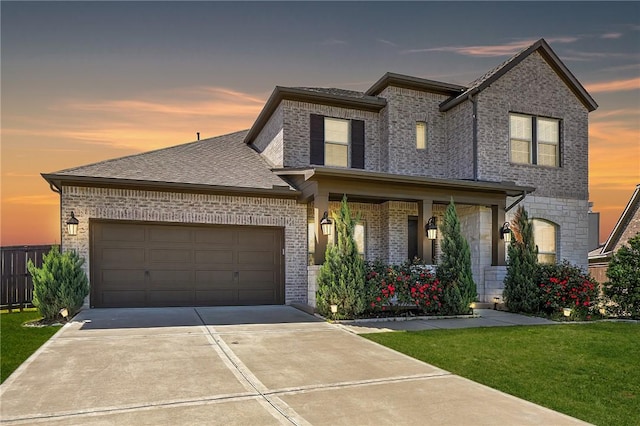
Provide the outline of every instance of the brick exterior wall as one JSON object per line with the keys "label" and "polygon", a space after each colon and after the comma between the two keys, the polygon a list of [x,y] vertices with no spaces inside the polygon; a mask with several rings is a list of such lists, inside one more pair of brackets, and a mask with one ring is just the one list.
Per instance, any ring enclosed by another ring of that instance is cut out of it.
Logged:
{"label": "brick exterior wall", "polygon": [[446,131],[447,145],[445,149],[448,163],[448,175],[443,176],[454,179],[473,179],[473,110],[471,102],[466,101],[458,105],[447,112],[446,123]]}
{"label": "brick exterior wall", "polygon": [[[480,180],[497,181],[513,181],[520,185],[536,187],[536,196],[588,200],[588,110],[546,62],[536,51],[478,95],[478,171]],[[509,120],[510,112],[561,119],[561,167],[548,167],[510,163]]]}
{"label": "brick exterior wall", "polygon": [[263,157],[267,160],[272,167],[277,168],[283,167],[284,143],[284,135],[283,122],[284,116],[282,103],[276,109],[260,132],[253,141],[253,145],[258,152],[262,153]]}
{"label": "brick exterior wall", "polygon": [[628,245],[628,240],[640,233],[640,203],[635,204],[635,210],[629,212],[630,218],[631,218],[626,225],[625,229],[620,238],[618,242],[612,251],[617,252],[622,245]]}
{"label": "brick exterior wall", "polygon": [[[396,174],[425,176],[432,177],[449,177],[446,133],[445,114],[439,111],[439,104],[446,100],[447,96],[404,88],[388,86],[378,96],[387,99],[387,106],[381,120],[381,128],[385,129],[384,136],[381,143],[381,149],[386,160],[384,171]],[[416,125],[417,121],[427,122],[427,140],[426,149],[416,149]]]}
{"label": "brick exterior wall", "polygon": [[310,162],[310,114],[317,114],[335,118],[364,120],[365,124],[365,170],[380,171],[380,130],[378,113],[295,101],[284,100],[281,104],[284,110],[284,167],[308,167]]}
{"label": "brick exterior wall", "polygon": [[89,276],[90,260],[89,219],[107,219],[158,222],[266,226],[283,227],[285,242],[285,302],[289,304],[294,302],[307,303],[307,272],[305,268],[307,256],[306,219],[306,205],[298,204],[295,200],[268,198],[135,190],[64,186],[61,198],[62,212],[74,211],[79,221],[78,235],[70,236],[66,233],[65,216],[61,219],[63,250],[75,250],[86,259],[85,270]]}

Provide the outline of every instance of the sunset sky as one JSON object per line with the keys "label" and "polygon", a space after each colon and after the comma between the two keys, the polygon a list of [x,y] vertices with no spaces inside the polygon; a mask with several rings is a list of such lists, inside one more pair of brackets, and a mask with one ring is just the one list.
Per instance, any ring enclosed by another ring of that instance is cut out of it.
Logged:
{"label": "sunset sky", "polygon": [[165,2],[1,2],[1,245],[59,243],[59,199],[39,174],[192,141],[199,131],[204,138],[249,128],[276,85],[334,87],[364,91],[387,71],[465,85],[543,36],[562,60],[600,105],[590,116],[590,199],[601,214],[600,240],[604,242],[640,180],[640,2],[500,2],[496,3],[378,2],[328,3],[302,2],[281,3]]}

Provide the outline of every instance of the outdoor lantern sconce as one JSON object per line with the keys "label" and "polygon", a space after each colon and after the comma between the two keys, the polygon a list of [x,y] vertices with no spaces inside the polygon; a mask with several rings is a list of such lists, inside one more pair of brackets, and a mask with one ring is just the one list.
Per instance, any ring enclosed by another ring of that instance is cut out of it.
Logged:
{"label": "outdoor lantern sconce", "polygon": [[431,217],[425,226],[425,230],[427,235],[427,238],[431,240],[435,240],[437,237],[437,232],[436,217]]}
{"label": "outdoor lantern sconce", "polygon": [[322,229],[323,235],[328,236],[326,235],[331,235],[332,231],[332,222],[328,217],[328,213],[329,212],[325,211],[321,220],[320,224]]}
{"label": "outdoor lantern sconce", "polygon": [[78,220],[75,216],[73,211],[71,212],[71,216],[66,222],[68,234],[72,236],[78,235],[77,234],[79,221]]}
{"label": "outdoor lantern sconce", "polygon": [[511,231],[509,222],[504,222],[500,230],[500,239],[504,239],[505,243],[510,243],[511,241]]}

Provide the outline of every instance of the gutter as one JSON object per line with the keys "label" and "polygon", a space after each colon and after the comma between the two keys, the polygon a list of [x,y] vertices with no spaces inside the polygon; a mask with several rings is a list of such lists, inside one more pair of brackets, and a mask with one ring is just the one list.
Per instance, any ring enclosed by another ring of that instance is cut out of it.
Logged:
{"label": "gutter", "polygon": [[527,195],[527,191],[523,191],[523,192],[520,197],[505,209],[505,213],[509,211],[516,205],[522,201],[526,196]]}

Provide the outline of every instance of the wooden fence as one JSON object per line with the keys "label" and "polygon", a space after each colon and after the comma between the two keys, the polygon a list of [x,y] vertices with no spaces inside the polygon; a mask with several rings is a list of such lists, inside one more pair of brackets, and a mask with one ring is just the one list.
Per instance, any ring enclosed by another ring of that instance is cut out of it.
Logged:
{"label": "wooden fence", "polygon": [[27,260],[32,260],[37,267],[42,266],[43,256],[50,251],[52,245],[40,245],[36,246],[11,246],[1,247],[1,274],[0,297],[0,309],[7,309],[12,310],[32,306],[33,290],[33,285],[31,277],[27,269]]}

